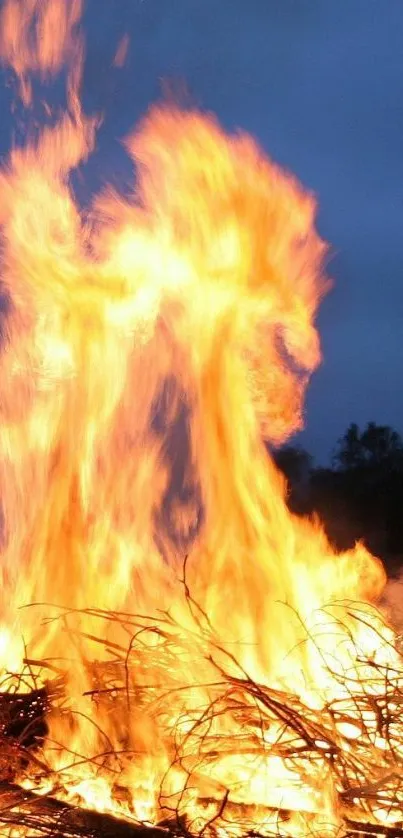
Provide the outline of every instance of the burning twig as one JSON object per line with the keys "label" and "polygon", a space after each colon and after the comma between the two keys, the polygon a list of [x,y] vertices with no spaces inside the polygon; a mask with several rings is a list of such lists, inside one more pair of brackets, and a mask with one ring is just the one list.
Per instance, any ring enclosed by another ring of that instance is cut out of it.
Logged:
{"label": "burning twig", "polygon": [[[403,701],[403,669],[399,671],[397,657],[394,667],[365,660],[367,679],[356,680],[350,673],[328,671],[341,688],[340,697],[317,709],[311,708],[294,694],[257,682],[240,666],[233,652],[218,644],[210,628],[195,633],[190,625],[189,632],[168,614],[149,619],[145,616],[103,612],[91,611],[92,617],[119,625],[128,636],[128,645],[107,643],[104,648],[114,659],[86,664],[93,686],[84,697],[111,713],[119,713],[119,706],[131,707],[132,714],[151,720],[165,741],[171,743],[171,750],[159,793],[160,820],[166,819],[170,829],[191,833],[212,832],[236,811],[246,813],[253,800],[247,798],[248,788],[259,765],[268,767],[273,759],[280,759],[287,773],[286,783],[306,784],[314,790],[323,780],[324,773],[331,777],[345,818],[345,829],[349,835],[360,831],[400,837],[400,826],[384,828],[378,821],[377,812],[386,807],[396,821],[403,807],[403,772],[401,768],[401,708]],[[38,733],[29,740],[30,729],[45,730],[47,716],[58,707],[63,686],[59,678],[45,687],[33,689],[30,694],[3,694],[0,698],[0,712],[3,705],[3,742],[19,741],[20,755],[43,743]],[[113,750],[93,757],[94,770],[101,766],[106,771],[118,757],[119,771],[139,755],[137,742],[129,736],[119,755]],[[187,800],[194,786],[200,789],[211,789],[204,804],[206,815],[201,825],[184,819]],[[185,663],[189,655],[205,661],[209,680],[183,683],[183,666],[179,676],[175,661],[179,655]],[[220,770],[229,758],[242,768],[244,780],[241,786],[235,772],[233,785],[220,782]],[[265,812],[281,811],[281,804],[274,804],[263,795],[260,805]],[[84,641],[102,647],[102,638],[87,634]],[[46,764],[37,764],[34,776],[46,776]],[[173,775],[182,779],[175,795],[171,792]],[[59,771],[59,781],[68,778],[69,767]],[[8,794],[18,789],[7,785],[11,777],[7,773],[5,788]],[[171,721],[169,708],[175,699],[176,716]],[[13,823],[22,823],[13,803]],[[54,803],[43,803],[45,815],[50,812]],[[272,826],[265,822],[263,834],[271,834]],[[86,759],[76,755],[74,768]],[[67,829],[71,826],[70,810],[67,806]],[[352,814],[361,812],[363,823]],[[24,807],[21,816],[25,820],[28,816]],[[223,734],[226,729],[232,730],[230,737]],[[178,713],[179,699],[184,711]],[[83,830],[88,822],[79,821]],[[60,744],[61,753],[69,749]],[[257,819],[251,816],[250,827]],[[25,772],[28,778],[33,767]],[[37,798],[28,796],[29,803]]]}

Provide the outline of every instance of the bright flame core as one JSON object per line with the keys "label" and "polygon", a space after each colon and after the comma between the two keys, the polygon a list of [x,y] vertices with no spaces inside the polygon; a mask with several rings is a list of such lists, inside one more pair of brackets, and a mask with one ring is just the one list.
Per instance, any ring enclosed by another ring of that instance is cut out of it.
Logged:
{"label": "bright flame core", "polygon": [[[68,176],[94,149],[96,122],[82,115],[79,96],[81,40],[73,37],[81,11],[79,2],[29,1],[23,19],[20,5],[10,0],[3,11],[3,56],[19,75],[26,103],[30,72],[54,73],[69,59],[69,110],[54,128],[44,128],[36,142],[13,151],[1,175],[2,277],[11,305],[0,363],[0,435],[5,544],[1,568],[0,652],[6,690],[11,672],[25,672],[25,689],[32,687],[22,637],[31,658],[62,677],[66,703],[51,715],[43,756],[47,776],[22,772],[21,783],[53,792],[93,808],[156,822],[176,805],[198,826],[209,823],[224,792],[255,821],[278,809],[312,813],[337,824],[334,783],[322,759],[305,778],[297,777],[285,759],[279,721],[258,729],[260,698],[251,683],[276,691],[280,707],[286,693],[313,710],[323,708],[369,686],[374,661],[393,662],[392,633],[368,604],[360,622],[346,600],[375,601],[384,587],[384,569],[361,547],[336,557],[319,525],[292,517],[286,507],[284,481],[268,457],[262,438],[279,443],[300,427],[304,387],[321,357],[313,318],[326,285],[322,275],[324,248],[314,229],[315,204],[294,179],[280,171],[247,135],[227,136],[210,116],[156,106],[126,142],[138,174],[131,201],[106,190],[86,219],[79,215]],[[350,744],[361,733],[356,715],[341,712],[337,735]],[[186,451],[182,472],[173,456],[172,440]],[[357,684],[357,650],[368,663]],[[34,16],[42,34],[32,42],[28,37]],[[296,813],[289,829],[296,835],[302,829]],[[116,787],[127,789],[125,799],[118,799]],[[329,750],[329,741],[319,741],[316,747]],[[187,543],[186,563],[180,541]]]}

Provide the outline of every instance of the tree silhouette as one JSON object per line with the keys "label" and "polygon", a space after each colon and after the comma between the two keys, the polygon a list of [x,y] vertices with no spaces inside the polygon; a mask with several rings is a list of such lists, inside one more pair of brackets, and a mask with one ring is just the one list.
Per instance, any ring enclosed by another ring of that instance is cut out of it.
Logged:
{"label": "tree silhouette", "polygon": [[312,456],[303,447],[296,445],[286,445],[271,452],[271,456],[278,467],[282,472],[286,478],[288,486],[288,493],[287,498],[289,508],[294,512],[301,514],[309,513],[309,486],[313,462]]}
{"label": "tree silhouette", "polygon": [[331,468],[313,468],[310,454],[297,446],[287,446],[271,453],[278,466],[286,476],[288,483],[287,501],[290,509],[298,514],[317,514],[324,526],[330,540],[337,549],[347,549],[361,539],[371,552],[383,558],[390,573],[403,564],[403,440],[395,430],[388,426],[369,422],[362,431],[356,423],[351,423],[336,445]]}
{"label": "tree silhouette", "polygon": [[334,468],[345,470],[366,467],[379,467],[386,466],[395,468],[401,467],[403,459],[403,440],[397,432],[388,426],[379,425],[370,421],[362,433],[357,424],[352,423],[337,444],[333,459]]}
{"label": "tree silhouette", "polygon": [[303,482],[307,480],[312,467],[313,459],[311,455],[304,449],[300,446],[286,445],[272,452],[273,458],[277,465],[284,474],[289,482],[293,484]]}

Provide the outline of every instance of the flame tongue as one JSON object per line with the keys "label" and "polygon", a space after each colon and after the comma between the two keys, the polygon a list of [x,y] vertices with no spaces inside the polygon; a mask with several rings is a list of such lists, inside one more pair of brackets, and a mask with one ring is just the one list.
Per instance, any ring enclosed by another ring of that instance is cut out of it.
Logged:
{"label": "flame tongue", "polygon": [[[313,318],[326,285],[320,272],[324,248],[314,229],[314,203],[295,181],[272,164],[248,136],[228,137],[209,116],[155,107],[126,143],[137,167],[136,197],[128,202],[107,191],[96,200],[90,226],[78,213],[69,185],[68,175],[93,149],[96,123],[83,117],[78,96],[83,41],[74,39],[81,4],[37,0],[21,6],[9,0],[3,11],[2,54],[21,79],[26,102],[30,72],[55,73],[68,61],[69,111],[55,127],[44,129],[36,143],[13,151],[2,175],[3,280],[11,303],[1,361],[1,462],[6,543],[1,569],[4,592],[0,644],[6,691],[14,671],[19,690],[32,688],[37,670],[45,680],[56,672],[62,678],[64,703],[51,714],[41,764],[20,769],[20,783],[45,790],[58,785],[58,794],[96,809],[155,821],[178,808],[195,830],[211,823],[224,799],[241,831],[263,820],[270,831],[280,809],[312,813],[337,824],[334,800],[340,788],[329,767],[336,753],[350,753],[350,742],[364,730],[369,749],[388,750],[372,709],[363,725],[356,698],[377,693],[373,666],[397,666],[392,634],[369,604],[356,611],[345,599],[375,601],[385,583],[383,569],[363,548],[335,557],[319,526],[292,518],[286,507],[284,482],[268,458],[261,436],[279,442],[299,427],[304,386],[320,359]],[[304,825],[297,814],[288,817],[288,832],[299,835]],[[303,767],[294,764],[297,750],[309,753]],[[41,37],[28,38],[34,20]]]}

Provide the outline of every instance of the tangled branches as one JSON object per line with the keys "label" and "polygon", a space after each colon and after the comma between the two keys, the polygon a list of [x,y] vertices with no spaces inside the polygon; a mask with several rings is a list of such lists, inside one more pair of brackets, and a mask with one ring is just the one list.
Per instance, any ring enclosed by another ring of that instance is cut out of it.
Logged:
{"label": "tangled branches", "polygon": [[[332,832],[402,835],[403,787],[403,669],[399,655],[382,629],[382,619],[372,608],[336,602],[321,612],[320,621],[305,631],[306,654],[315,655],[333,689],[316,689],[315,697],[307,683],[305,694],[267,683],[252,676],[232,646],[216,639],[213,626],[185,588],[189,619],[165,611],[151,617],[89,609],[84,613],[88,624],[100,626],[99,632],[75,634],[73,624],[78,612],[62,612],[64,627],[72,620],[69,630],[79,651],[81,676],[86,675],[74,695],[69,671],[43,682],[48,663],[26,662],[23,694],[12,677],[0,698],[0,822],[59,836],[110,834],[113,813],[122,817],[122,838],[139,828],[139,822],[152,823],[177,834],[215,835],[219,826],[229,834],[292,835],[315,831]],[[106,821],[92,820],[88,810],[93,804],[85,793],[86,783],[95,781],[107,784],[110,797],[103,805]],[[38,807],[35,796],[16,803],[17,783],[49,792]],[[336,662],[334,633],[338,631],[349,651],[343,670]],[[363,653],[359,644],[360,630],[369,626],[373,635],[375,654]],[[92,752],[85,751],[77,734],[85,718],[92,731]],[[64,809],[57,828],[49,826],[59,804]],[[325,824],[331,809],[339,813],[339,820]],[[332,654],[328,653],[327,637],[333,632]],[[72,817],[73,809],[87,814]],[[343,625],[337,611],[347,617]]]}

